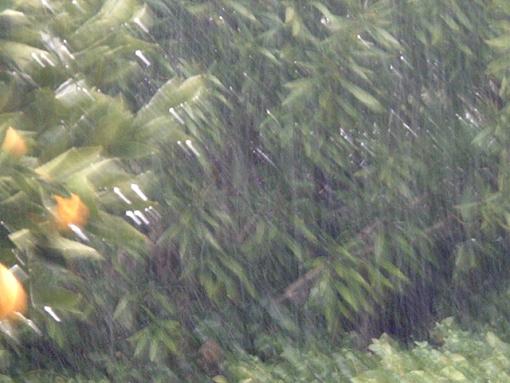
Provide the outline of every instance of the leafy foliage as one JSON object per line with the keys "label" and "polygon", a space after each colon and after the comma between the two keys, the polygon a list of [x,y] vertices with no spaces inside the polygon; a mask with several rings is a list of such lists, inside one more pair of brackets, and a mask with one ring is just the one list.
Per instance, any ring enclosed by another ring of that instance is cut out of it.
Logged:
{"label": "leafy foliage", "polygon": [[[440,351],[422,342],[408,352],[385,336],[370,346],[373,355],[338,349],[350,332],[358,348],[386,331],[407,340],[426,336],[435,319],[465,312],[470,294],[504,284],[508,275],[507,131],[508,8],[503,1],[358,1],[139,0],[7,1],[0,6],[0,138],[12,127],[27,141],[27,155],[0,154],[0,212],[4,225],[0,261],[9,265],[20,263],[27,272],[31,306],[28,316],[43,334],[37,338],[29,328],[20,329],[21,346],[8,339],[6,356],[28,346],[38,352],[37,366],[24,355],[0,370],[12,375],[36,374],[69,375],[58,370],[81,372],[84,379],[142,381],[149,375],[156,381],[196,381],[222,373],[222,349],[240,359],[227,362],[226,378],[260,381],[292,381],[322,379],[364,381],[467,379],[498,372],[507,363],[506,345],[491,333],[473,339],[446,321],[437,328],[445,342]],[[55,227],[55,197],[75,193],[91,211],[84,229],[87,240]],[[338,350],[329,358],[321,348],[301,350],[300,341],[325,339]],[[484,357],[474,362],[469,347]],[[457,349],[455,338],[466,347],[466,353]]]}
{"label": "leafy foliage", "polygon": [[[477,287],[475,281],[466,287],[467,274],[481,279],[504,268],[507,236],[503,220],[477,209],[486,203],[501,206],[496,152],[480,141],[487,127],[497,122],[502,101],[494,78],[485,71],[496,54],[487,42],[498,33],[491,21],[500,9],[473,1],[467,8],[454,1],[418,5],[413,2],[366,2],[362,4],[346,1],[302,2],[222,2],[153,1],[149,4],[162,19],[153,32],[164,47],[209,72],[223,86],[212,89],[212,102],[199,105],[191,113],[182,105],[187,128],[201,147],[201,158],[193,163],[174,142],[173,151],[158,159],[160,187],[169,227],[159,240],[179,256],[183,276],[196,288],[196,280],[210,300],[223,308],[232,303],[248,318],[258,306],[255,322],[264,317],[280,326],[286,321],[280,317],[290,306],[290,315],[303,316],[307,324],[323,323],[330,335],[354,328],[366,333],[368,339],[383,328],[408,336],[419,319],[431,320],[435,314],[433,306],[454,288],[460,294]],[[177,27],[168,26],[168,20],[183,20]]]}
{"label": "leafy foliage", "polygon": [[[504,382],[509,378],[507,370],[510,362],[509,345],[500,339],[492,331],[476,334],[462,330],[454,322],[452,318],[447,318],[434,328],[434,334],[443,344],[439,347],[435,347],[426,342],[418,342],[410,349],[403,348],[385,334],[369,346],[370,354],[345,349],[332,353],[314,349],[304,350],[287,346],[274,365],[267,365],[253,357],[233,358],[230,379],[223,377],[224,381],[245,382],[321,382],[348,381],[357,383],[370,382],[481,382],[487,381]],[[220,378],[216,378],[216,382],[221,382]]]}
{"label": "leafy foliage", "polygon": [[[8,349],[21,355],[17,362],[3,366],[2,370],[14,375],[23,374],[28,370],[52,368],[52,357],[60,361],[60,368],[79,368],[83,358],[103,360],[103,354],[93,355],[96,349],[114,354],[114,322],[120,310],[114,311],[122,287],[141,281],[129,273],[136,268],[143,276],[143,257],[148,253],[150,240],[139,226],[157,222],[157,209],[144,193],[150,193],[150,171],[139,172],[140,162],[156,151],[151,143],[161,130],[162,124],[151,124],[170,104],[191,99],[199,85],[190,80],[181,86],[168,82],[152,97],[153,89],[164,82],[155,76],[147,77],[148,66],[162,76],[170,77],[173,73],[160,57],[151,58],[158,48],[146,38],[151,19],[148,7],[135,1],[41,2],[2,2],[0,51],[2,98],[0,105],[0,134],[15,130],[28,149],[11,156],[5,146],[1,154],[0,212],[3,226],[1,262],[10,266],[16,263],[29,274],[26,282],[31,304],[24,327],[14,328],[7,322],[2,328],[12,337]],[[159,345],[150,347],[151,361],[163,351],[176,353],[175,333],[179,331],[179,324],[167,318],[152,324],[158,330],[149,334],[156,337],[162,325],[167,333]],[[42,355],[34,366],[22,348],[31,348]],[[154,304],[138,290],[138,300]],[[140,305],[137,315],[146,311],[151,319],[155,315]],[[157,97],[163,97],[165,105],[158,105]],[[123,334],[124,342],[128,348],[127,335]],[[67,226],[74,223],[73,232]]]}

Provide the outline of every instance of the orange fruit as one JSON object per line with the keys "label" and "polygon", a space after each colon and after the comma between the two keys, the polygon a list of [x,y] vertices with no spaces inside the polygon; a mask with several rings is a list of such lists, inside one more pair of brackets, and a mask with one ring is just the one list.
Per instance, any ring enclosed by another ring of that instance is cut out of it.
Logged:
{"label": "orange fruit", "polygon": [[7,319],[14,319],[17,312],[24,314],[26,312],[27,304],[27,296],[23,287],[11,271],[1,264],[0,265],[0,320]]}
{"label": "orange fruit", "polygon": [[89,209],[82,201],[78,195],[72,193],[70,197],[68,198],[56,195],[54,198],[57,204],[57,205],[54,211],[55,219],[59,230],[69,230],[69,225],[73,224],[79,227],[85,226],[89,215]]}
{"label": "orange fruit", "polygon": [[10,154],[15,157],[20,157],[26,154],[28,148],[24,138],[13,128],[9,127],[6,131],[3,143],[2,144],[2,150]]}

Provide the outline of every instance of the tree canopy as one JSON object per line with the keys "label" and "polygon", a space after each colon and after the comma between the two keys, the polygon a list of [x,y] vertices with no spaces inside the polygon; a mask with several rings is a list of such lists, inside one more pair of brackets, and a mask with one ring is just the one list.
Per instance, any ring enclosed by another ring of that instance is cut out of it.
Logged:
{"label": "tree canopy", "polygon": [[[28,308],[11,306],[17,319],[2,315],[5,305],[0,297],[0,371],[7,379],[82,381],[211,381],[219,382],[378,381],[507,381],[509,335],[504,318],[510,237],[508,101],[509,8],[505,1],[323,0],[315,1],[193,0],[4,0],[0,5],[0,261],[25,287]],[[480,306],[492,313],[484,318]]]}

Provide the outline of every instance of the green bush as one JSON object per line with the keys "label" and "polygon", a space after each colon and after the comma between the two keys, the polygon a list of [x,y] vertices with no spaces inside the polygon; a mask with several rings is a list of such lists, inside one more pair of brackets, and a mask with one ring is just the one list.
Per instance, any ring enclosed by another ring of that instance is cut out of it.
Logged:
{"label": "green bush", "polygon": [[[510,377],[510,344],[503,341],[492,331],[471,332],[461,329],[451,317],[439,323],[432,331],[435,346],[425,341],[417,342],[409,348],[403,347],[386,335],[372,341],[368,352],[356,351],[351,348],[344,348],[336,351],[326,350],[322,347],[298,346],[285,341],[284,351],[271,361],[265,363],[253,356],[234,354],[227,364],[227,372],[223,381],[248,383],[279,382],[349,382],[357,383],[428,382],[506,382]],[[216,382],[221,382],[219,377]]]}

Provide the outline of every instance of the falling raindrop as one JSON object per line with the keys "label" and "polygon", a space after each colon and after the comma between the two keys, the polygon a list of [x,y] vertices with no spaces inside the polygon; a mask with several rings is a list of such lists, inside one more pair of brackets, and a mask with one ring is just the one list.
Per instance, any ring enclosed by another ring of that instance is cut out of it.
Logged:
{"label": "falling raindrop", "polygon": [[81,6],[78,1],[79,0],[72,0],[72,2],[71,2],[80,12],[85,13],[85,11]]}
{"label": "falling raindrop", "polygon": [[135,224],[139,226],[142,225],[142,221],[135,215],[133,211],[129,210],[128,210],[125,212],[126,216],[127,216],[132,219],[135,223]]}
{"label": "falling raindrop", "polygon": [[41,0],[41,4],[52,13],[55,13],[55,11],[51,5],[50,4],[49,0]]}
{"label": "falling raindrop", "polygon": [[191,140],[187,139],[185,142],[189,149],[198,157],[200,157],[200,154],[193,145]]}
{"label": "falling raindrop", "polygon": [[179,115],[175,110],[173,107],[168,109],[170,110],[169,111],[172,115],[180,124],[184,125],[185,123],[185,122]]}
{"label": "falling raindrop", "polygon": [[114,193],[119,196],[120,199],[123,200],[126,204],[130,204],[132,203],[122,192],[119,187],[114,187],[113,190]]}
{"label": "falling raindrop", "polygon": [[41,67],[45,68],[46,66],[39,57],[39,55],[37,53],[33,52],[32,51],[31,56]]}
{"label": "falling raindrop", "polygon": [[135,54],[147,67],[151,65],[151,63],[141,50],[137,50],[136,49]]}
{"label": "falling raindrop", "polygon": [[138,197],[144,201],[148,201],[148,199],[146,195],[144,194],[139,185],[133,183],[130,185],[132,190],[138,195]]}
{"label": "falling raindrop", "polygon": [[149,225],[150,223],[150,222],[144,214],[139,210],[135,210],[134,213],[134,215],[138,217],[144,224]]}
{"label": "falling raindrop", "polygon": [[140,19],[141,18],[135,17],[133,20],[134,22],[143,32],[148,33],[149,33],[149,30],[145,25]]}
{"label": "falling raindrop", "polygon": [[89,241],[88,237],[85,234],[80,227],[74,224],[69,224],[69,227],[81,240],[85,241]]}
{"label": "falling raindrop", "polygon": [[271,160],[267,154],[262,151],[258,146],[255,150],[255,152],[263,158],[263,159],[274,167],[276,167],[275,163]]}
{"label": "falling raindrop", "polygon": [[57,322],[61,322],[61,320],[60,318],[50,306],[44,306],[43,309]]}

